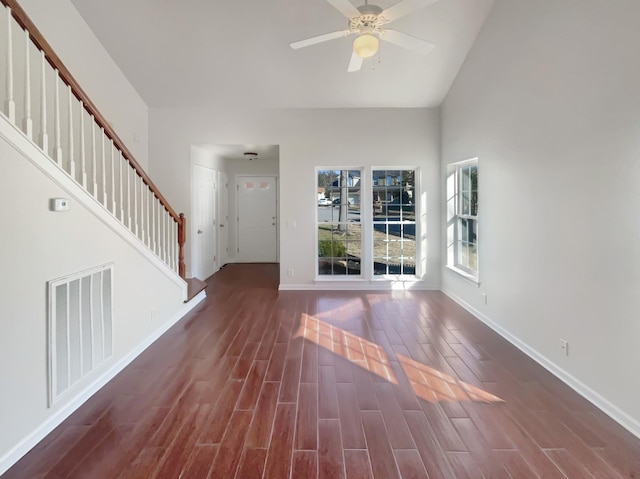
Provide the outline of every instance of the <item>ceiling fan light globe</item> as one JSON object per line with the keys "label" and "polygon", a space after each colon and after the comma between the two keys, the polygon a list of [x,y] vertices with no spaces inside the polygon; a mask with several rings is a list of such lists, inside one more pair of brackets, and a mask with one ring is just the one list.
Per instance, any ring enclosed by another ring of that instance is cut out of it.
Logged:
{"label": "ceiling fan light globe", "polygon": [[353,52],[357,55],[362,58],[368,58],[374,55],[378,52],[379,46],[379,39],[375,35],[368,33],[363,33],[356,38],[353,43]]}

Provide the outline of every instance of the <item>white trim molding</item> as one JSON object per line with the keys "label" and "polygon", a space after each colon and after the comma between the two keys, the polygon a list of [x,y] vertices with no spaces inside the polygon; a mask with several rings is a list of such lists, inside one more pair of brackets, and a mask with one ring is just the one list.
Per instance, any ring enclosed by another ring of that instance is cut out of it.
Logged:
{"label": "white trim molding", "polygon": [[482,322],[540,365],[563,382],[568,386],[593,404],[636,437],[640,438],[640,422],[626,413],[621,409],[555,363],[482,313],[458,296],[450,291],[442,289],[442,292],[475,316]]}
{"label": "white trim molding", "polygon": [[0,459],[0,476],[5,472],[81,406],[158,339],[196,306],[206,297],[206,292],[202,291],[187,303],[182,305],[178,312],[141,342],[137,346],[98,377],[93,382],[77,393],[75,397],[15,446]]}
{"label": "white trim molding", "polygon": [[421,290],[425,291],[440,290],[440,286],[416,281],[355,281],[349,282],[327,281],[319,281],[313,284],[279,284],[279,290],[284,291],[382,291]]}

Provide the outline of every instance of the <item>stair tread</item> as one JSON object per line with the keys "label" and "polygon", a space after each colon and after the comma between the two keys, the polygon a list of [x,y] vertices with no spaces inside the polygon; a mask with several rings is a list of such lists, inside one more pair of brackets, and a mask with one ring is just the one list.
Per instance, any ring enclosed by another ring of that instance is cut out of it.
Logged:
{"label": "stair tread", "polygon": [[203,281],[197,278],[193,277],[194,278],[188,278],[185,280],[188,285],[188,296],[185,302],[189,302],[192,299],[207,287],[207,284]]}

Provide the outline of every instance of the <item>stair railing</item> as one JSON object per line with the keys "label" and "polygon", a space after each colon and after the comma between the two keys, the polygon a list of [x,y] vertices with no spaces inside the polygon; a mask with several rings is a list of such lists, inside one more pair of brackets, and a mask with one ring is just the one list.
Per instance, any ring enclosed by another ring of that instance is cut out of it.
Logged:
{"label": "stair railing", "polygon": [[[112,127],[101,114],[20,6],[16,0],[0,0],[0,48],[4,47],[6,64],[4,83],[4,104],[1,113],[60,168],[116,218],[170,268],[185,279],[184,246],[186,239],[186,220],[183,213],[177,214],[134,158]],[[34,109],[32,99],[38,100],[39,105]]]}

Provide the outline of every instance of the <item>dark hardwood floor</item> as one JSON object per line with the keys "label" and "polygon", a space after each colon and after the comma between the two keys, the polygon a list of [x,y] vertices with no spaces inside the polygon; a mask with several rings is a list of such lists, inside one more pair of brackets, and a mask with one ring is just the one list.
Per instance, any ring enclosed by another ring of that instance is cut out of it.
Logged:
{"label": "dark hardwood floor", "polygon": [[439,292],[277,292],[277,265],[229,265],[208,281],[207,299],[146,351],[5,474],[3,478],[241,478],[374,478],[378,479],[411,478],[640,478],[640,442],[570,389]]}

